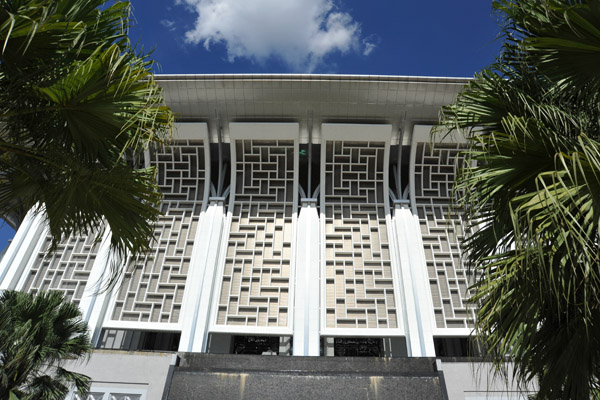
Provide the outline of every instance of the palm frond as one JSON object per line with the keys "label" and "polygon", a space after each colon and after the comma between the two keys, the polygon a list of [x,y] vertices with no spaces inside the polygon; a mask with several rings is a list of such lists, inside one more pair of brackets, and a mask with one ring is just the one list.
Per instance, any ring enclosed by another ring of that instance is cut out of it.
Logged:
{"label": "palm frond", "polygon": [[101,230],[106,222],[112,231],[111,248],[122,256],[145,251],[152,237],[154,223],[159,214],[157,207],[160,197],[153,170],[136,170],[124,160],[144,151],[150,143],[162,143],[170,137],[174,118],[169,108],[165,106],[162,91],[152,78],[151,70],[153,62],[148,56],[131,48],[127,35],[129,26],[130,6],[128,2],[117,2],[103,9],[98,8],[107,0],[0,0],[0,169],[0,212],[4,215],[23,215],[27,209],[36,206],[40,212],[44,212],[54,240],[53,247],[69,235]]}
{"label": "palm frond", "polygon": [[538,381],[540,399],[568,398],[585,399],[599,395],[600,345],[600,122],[598,65],[600,45],[600,8],[598,2],[557,0],[497,0],[493,6],[504,15],[504,46],[497,62],[478,74],[452,105],[443,108],[440,129],[459,129],[470,142],[464,154],[465,163],[457,178],[455,188],[459,207],[465,211],[468,235],[463,244],[467,261],[479,278],[471,288],[472,302],[477,308],[476,333],[489,358],[503,374],[506,359],[515,361],[514,378],[521,383]]}
{"label": "palm frond", "polygon": [[64,399],[72,384],[84,394],[89,388],[89,377],[66,370],[62,365],[66,359],[75,359],[87,356],[91,350],[91,345],[87,330],[87,324],[81,320],[81,313],[77,305],[69,302],[58,292],[42,292],[36,296],[28,293],[12,291],[6,291],[0,294],[0,394],[12,393],[20,399]]}

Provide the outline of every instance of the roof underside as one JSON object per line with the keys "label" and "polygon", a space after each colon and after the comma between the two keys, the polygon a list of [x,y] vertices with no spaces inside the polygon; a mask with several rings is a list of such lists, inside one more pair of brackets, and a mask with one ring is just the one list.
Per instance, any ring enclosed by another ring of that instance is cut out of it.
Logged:
{"label": "roof underside", "polygon": [[323,122],[350,121],[436,121],[441,106],[451,103],[465,84],[469,82],[467,78],[417,77],[357,75],[314,75],[304,74],[294,75],[240,74],[236,75],[156,75],[156,79],[165,90],[165,100],[181,121],[204,121],[216,117],[229,121],[274,120],[282,121],[310,116]]}

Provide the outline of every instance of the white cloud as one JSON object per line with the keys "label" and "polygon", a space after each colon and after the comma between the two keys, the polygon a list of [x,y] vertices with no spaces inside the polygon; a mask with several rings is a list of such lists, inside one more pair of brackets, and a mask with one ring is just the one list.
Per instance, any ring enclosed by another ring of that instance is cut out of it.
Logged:
{"label": "white cloud", "polygon": [[175,22],[171,20],[165,19],[164,19],[160,21],[161,25],[162,25],[166,28],[171,31],[173,31],[176,29],[175,26]]}
{"label": "white cloud", "polygon": [[361,31],[360,24],[354,20],[350,14],[336,10],[331,0],[177,0],[177,4],[186,5],[197,14],[194,28],[186,32],[186,42],[196,44],[202,43],[208,51],[213,43],[222,43],[226,45],[229,61],[244,57],[261,63],[272,57],[278,57],[293,68],[310,72],[321,63],[327,54],[338,51],[344,53],[355,51],[368,55],[376,46],[369,41],[361,40]]}
{"label": "white cloud", "polygon": [[375,49],[376,45],[373,43],[366,40],[363,40],[364,49],[363,50],[363,55],[366,56],[367,56]]}
{"label": "white cloud", "polygon": [[372,34],[362,39],[363,48],[362,46],[362,51],[364,56],[368,56],[379,44],[381,40],[380,37],[374,34]]}

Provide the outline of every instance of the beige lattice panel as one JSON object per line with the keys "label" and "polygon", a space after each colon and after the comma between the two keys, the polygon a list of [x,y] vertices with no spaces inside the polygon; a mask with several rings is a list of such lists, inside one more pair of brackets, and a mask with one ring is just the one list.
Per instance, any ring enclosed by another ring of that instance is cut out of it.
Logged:
{"label": "beige lattice panel", "polygon": [[90,392],[85,395],[80,394],[78,393],[74,395],[74,400],[104,400],[105,393],[103,392]]}
{"label": "beige lattice panel", "polygon": [[235,325],[269,327],[288,327],[289,305],[290,269],[292,255],[292,237],[293,229],[292,218],[294,199],[294,141],[278,141],[238,140],[236,144],[236,190],[232,220],[220,294],[217,321],[217,325]]}
{"label": "beige lattice panel", "polygon": [[325,240],[326,328],[398,328],[397,307],[395,301],[385,213],[384,197],[387,192],[384,180],[384,164],[385,142],[353,142],[327,141],[326,146],[325,179]]}
{"label": "beige lattice panel", "polygon": [[415,163],[415,202],[419,218],[432,297],[437,328],[463,328],[472,327],[473,316],[472,310],[467,308],[466,303],[469,280],[467,269],[461,261],[459,244],[463,237],[463,227],[460,211],[452,207],[452,189],[457,163],[463,162],[460,154],[461,144],[437,143],[432,149],[430,143],[417,143]]}
{"label": "beige lattice panel", "polygon": [[204,194],[205,174],[204,146],[202,141],[192,140],[180,140],[170,146],[151,152],[150,164],[158,167],[158,183],[163,193],[161,208],[162,214],[155,228],[153,246],[150,252],[137,258],[133,264],[125,274],[122,285],[120,286],[111,316],[112,320],[163,323],[178,323],[187,276],[190,266],[192,251]]}
{"label": "beige lattice panel", "polygon": [[96,258],[100,244],[95,235],[73,236],[61,243],[53,253],[47,253],[51,243],[51,236],[47,236],[40,252],[36,255],[36,259],[27,276],[22,290],[32,293],[38,293],[39,291],[56,290],[62,291],[67,299],[78,304],[81,300],[93,265]]}
{"label": "beige lattice panel", "polygon": [[129,394],[117,393],[112,391],[110,392],[90,392],[86,395],[76,394],[74,396],[74,400],[139,400],[143,397],[139,394]]}

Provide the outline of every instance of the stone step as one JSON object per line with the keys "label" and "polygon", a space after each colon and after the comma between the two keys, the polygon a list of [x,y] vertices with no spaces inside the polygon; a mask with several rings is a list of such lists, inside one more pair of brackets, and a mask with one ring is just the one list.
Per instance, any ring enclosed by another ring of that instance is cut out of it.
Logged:
{"label": "stone step", "polygon": [[194,370],[226,372],[231,371],[238,372],[242,370],[246,371],[279,372],[304,372],[351,373],[378,373],[384,375],[402,375],[409,376],[433,374],[437,374],[435,358],[418,358],[414,357],[396,358],[358,357],[304,357],[221,354],[189,353],[180,353],[179,368],[183,370]]}

